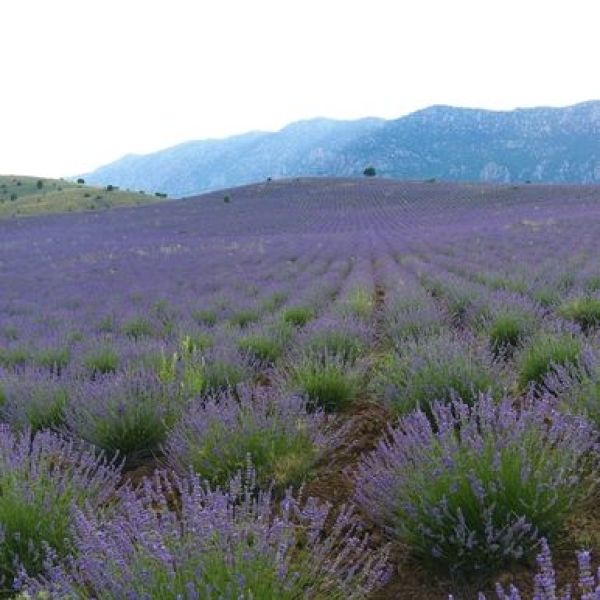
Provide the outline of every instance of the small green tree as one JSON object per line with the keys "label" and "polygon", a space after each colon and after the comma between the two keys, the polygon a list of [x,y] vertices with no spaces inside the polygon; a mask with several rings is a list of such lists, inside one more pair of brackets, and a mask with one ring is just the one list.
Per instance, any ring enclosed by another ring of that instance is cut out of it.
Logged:
{"label": "small green tree", "polygon": [[85,184],[85,180],[82,178],[78,178],[77,180],[77,184]]}
{"label": "small green tree", "polygon": [[363,175],[369,177],[373,177],[376,175],[376,171],[374,167],[373,166],[369,166],[363,171]]}
{"label": "small green tree", "polygon": [[43,180],[39,179],[36,184],[37,189],[42,189],[44,184]]}

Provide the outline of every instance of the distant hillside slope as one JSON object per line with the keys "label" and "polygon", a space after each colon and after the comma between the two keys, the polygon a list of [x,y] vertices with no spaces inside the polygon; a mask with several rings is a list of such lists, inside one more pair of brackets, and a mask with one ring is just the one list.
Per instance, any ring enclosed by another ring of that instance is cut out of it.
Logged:
{"label": "distant hillside slope", "polygon": [[148,155],[130,155],[85,176],[90,182],[132,188],[160,189],[172,196],[181,196],[273,178],[304,176],[359,176],[367,165],[374,165],[379,176],[407,179],[438,179],[461,181],[512,182],[522,181],[587,183],[600,181],[600,101],[592,101],[565,108],[531,108],[504,112],[436,106],[422,110],[396,120],[368,119],[345,121],[318,119],[294,123],[275,133],[256,132],[219,140],[192,141]]}
{"label": "distant hillside slope", "polygon": [[156,202],[161,199],[153,195],[136,192],[128,192],[106,187],[97,187],[61,180],[24,176],[8,175],[0,177],[0,217],[100,210],[120,206],[129,206],[147,204]]}

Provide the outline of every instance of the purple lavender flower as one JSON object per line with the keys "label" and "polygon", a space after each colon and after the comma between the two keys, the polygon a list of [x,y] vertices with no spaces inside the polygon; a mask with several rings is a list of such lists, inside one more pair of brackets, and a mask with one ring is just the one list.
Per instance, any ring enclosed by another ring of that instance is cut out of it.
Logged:
{"label": "purple lavender flower", "polygon": [[47,431],[32,435],[28,428],[18,434],[12,433],[7,425],[3,424],[0,428],[0,518],[1,527],[0,546],[0,572],[2,590],[11,589],[19,565],[23,565],[32,575],[41,572],[43,568],[44,546],[49,546],[56,555],[63,556],[73,550],[70,527],[72,506],[81,506],[85,504],[94,510],[107,501],[114,492],[120,475],[120,467],[114,462],[108,463],[90,448],[66,439]]}
{"label": "purple lavender flower", "polygon": [[559,532],[565,517],[586,491],[586,472],[582,464],[583,457],[596,456],[596,447],[592,428],[583,419],[560,414],[548,399],[530,400],[518,410],[508,398],[496,404],[490,396],[483,396],[471,407],[459,400],[449,404],[435,403],[432,408],[432,419],[419,410],[401,419],[372,454],[363,459],[356,478],[356,499],[366,513],[387,530],[390,536],[405,541],[426,563],[458,576],[466,576],[524,558],[533,550],[540,535],[553,536]]}
{"label": "purple lavender flower", "polygon": [[[537,557],[538,571],[534,578],[534,593],[533,600],[575,600],[575,596],[572,596],[571,588],[568,584],[563,591],[559,592],[557,587],[555,571],[553,567],[550,549],[546,538],[540,538],[540,549]],[[591,553],[583,550],[577,553],[579,568],[579,581],[578,585],[580,594],[576,597],[580,600],[600,600],[600,577],[592,575],[591,566]],[[498,600],[520,600],[521,596],[517,588],[511,585],[507,593],[501,584],[497,584],[496,593]],[[487,600],[484,595],[480,594],[481,600]]]}
{"label": "purple lavender flower", "polygon": [[[79,508],[75,513],[75,555],[63,563],[57,563],[37,580],[23,575],[21,583],[28,594],[47,593],[49,598],[86,598],[92,596],[101,600],[119,598],[200,598],[204,599],[275,598],[282,600],[300,598],[363,599],[387,576],[386,551],[372,552],[352,510],[343,507],[334,519],[332,528],[325,538],[321,534],[331,509],[310,498],[303,504],[288,493],[277,507],[268,492],[253,496],[254,485],[251,468],[244,482],[238,476],[225,491],[210,489],[196,476],[181,479],[157,472],[152,480],[146,480],[140,493],[124,487],[118,494],[118,505],[108,513]],[[174,512],[169,509],[173,495],[178,498],[178,511]]]}
{"label": "purple lavender flower", "polygon": [[99,376],[92,381],[84,381],[73,387],[66,415],[66,424],[70,432],[108,452],[124,454],[133,459],[147,455],[158,449],[165,439],[168,428],[176,419],[180,410],[176,392],[174,388],[162,382],[151,372],[140,371],[135,373],[124,372]]}
{"label": "purple lavender flower", "polygon": [[261,388],[238,387],[235,395],[228,393],[202,399],[194,402],[188,407],[167,438],[165,451],[168,463],[182,475],[191,469],[214,484],[224,484],[246,464],[249,454],[257,472],[259,483],[264,484],[270,482],[280,490],[292,484],[299,484],[320,455],[326,441],[321,432],[324,416],[320,411],[307,412],[306,402],[299,397],[291,395],[276,396]]}

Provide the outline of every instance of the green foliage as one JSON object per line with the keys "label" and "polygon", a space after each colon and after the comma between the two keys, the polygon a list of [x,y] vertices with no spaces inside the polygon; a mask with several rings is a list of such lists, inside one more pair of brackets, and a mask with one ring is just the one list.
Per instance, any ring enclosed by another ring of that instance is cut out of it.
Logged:
{"label": "green foliage", "polygon": [[115,350],[109,346],[105,346],[94,350],[85,356],[83,360],[84,366],[91,371],[93,375],[100,373],[100,374],[104,374],[117,371],[119,363],[119,356]]}
{"label": "green foliage", "polygon": [[579,360],[582,348],[580,340],[569,334],[558,335],[548,334],[543,334],[534,339],[522,352],[519,358],[518,373],[518,383],[521,390],[525,390],[530,384],[541,384],[546,376],[552,369],[554,365],[565,365],[576,364]]}
{"label": "green foliage", "polygon": [[262,305],[262,309],[268,313],[272,313],[279,309],[288,298],[288,294],[284,292],[276,292],[263,301]]}
{"label": "green foliage", "polygon": [[251,334],[240,339],[238,343],[240,350],[248,353],[263,363],[275,363],[278,358],[282,355],[283,349],[282,341],[273,335]]}
{"label": "green foliage", "polygon": [[600,370],[596,369],[589,373],[584,373],[578,372],[571,382],[567,389],[558,394],[562,407],[565,412],[572,414],[582,414],[591,422],[592,422],[597,430],[600,430]]}
{"label": "green foliage", "polygon": [[192,317],[198,324],[206,326],[214,326],[217,321],[217,315],[214,310],[200,309],[192,312]]}
{"label": "green foliage", "polygon": [[27,363],[31,356],[30,352],[27,348],[19,346],[7,348],[0,347],[0,366],[11,368],[21,366]]}
{"label": "green foliage", "polygon": [[147,319],[141,316],[137,316],[125,322],[122,327],[123,333],[132,339],[137,340],[143,337],[152,335],[153,329],[151,322]]}
{"label": "green foliage", "polygon": [[592,293],[600,291],[600,275],[593,275],[588,278],[585,282],[584,288],[587,293]]}
{"label": "green foliage", "polygon": [[[522,554],[525,558],[534,551],[539,534],[554,539],[562,529],[573,507],[584,498],[590,489],[577,445],[577,424],[559,425],[549,436],[544,435],[541,410],[538,415],[528,413],[520,420],[511,419],[504,423],[499,419],[487,421],[486,415],[478,415],[469,422],[456,418],[451,428],[437,420],[430,432],[420,431],[414,421],[407,431],[414,436],[410,442],[396,433],[396,443],[409,445],[403,452],[412,458],[396,466],[401,484],[395,486],[394,514],[389,516],[399,538],[430,568],[463,579],[504,568]],[[459,527],[464,536],[456,535]],[[369,465],[374,470],[380,465]]]}
{"label": "green foliage", "polygon": [[375,167],[371,166],[368,166],[368,167],[364,169],[363,174],[364,176],[369,177],[373,177],[376,175],[376,171]]}
{"label": "green foliage", "polygon": [[284,310],[282,314],[282,319],[284,323],[287,323],[296,327],[302,327],[315,317],[315,312],[313,308],[301,306],[293,306],[295,307],[290,307]]}
{"label": "green foliage", "polygon": [[180,346],[183,357],[184,356],[189,356],[195,353],[203,352],[213,346],[213,339],[207,334],[203,332],[188,333],[181,341]]}
{"label": "green foliage", "polygon": [[34,358],[35,363],[42,367],[50,369],[59,372],[67,366],[70,360],[70,351],[68,347],[65,346],[61,347],[44,349],[37,352]]}
{"label": "green foliage", "polygon": [[249,372],[241,365],[225,360],[218,359],[205,362],[202,371],[203,380],[202,389],[202,393],[215,393],[234,387],[248,378]]}
{"label": "green foliage", "polygon": [[229,320],[231,324],[243,328],[252,323],[258,321],[260,316],[258,311],[255,309],[243,309],[231,316]]}
{"label": "green foliage", "polygon": [[534,318],[525,313],[514,310],[507,310],[497,315],[490,324],[488,334],[491,348],[495,355],[504,355],[511,354],[513,350],[521,344],[533,331],[535,327],[535,323]]}
{"label": "green foliage", "polygon": [[559,309],[559,314],[565,318],[575,321],[581,328],[586,333],[600,325],[600,299],[591,297],[582,297],[570,301],[563,304]]}
{"label": "green foliage", "polygon": [[97,326],[98,332],[103,333],[111,333],[116,330],[115,318],[111,315],[107,315],[102,317],[99,322]]}
{"label": "green foliage", "polygon": [[363,373],[353,365],[349,365],[337,357],[322,355],[305,354],[291,367],[288,375],[291,388],[295,391],[306,396],[310,404],[321,408],[327,412],[336,412],[348,407],[355,400],[363,383]]}
{"label": "green foliage", "polygon": [[215,485],[226,485],[235,473],[244,470],[250,455],[257,474],[258,484],[265,486],[272,484],[276,490],[281,491],[290,486],[298,486],[306,477],[315,460],[316,449],[306,428],[306,423],[298,423],[297,431],[293,432],[278,425],[277,418],[272,418],[272,424],[267,428],[256,421],[253,412],[244,408],[240,412],[235,424],[226,425],[216,419],[203,433],[201,439],[195,440],[190,466],[200,476]]}
{"label": "green foliage", "polygon": [[366,352],[367,348],[365,341],[359,336],[351,332],[340,329],[341,330],[330,330],[318,331],[313,334],[305,344],[306,351],[312,355],[324,355],[335,356],[348,363],[353,363],[362,355]]}
{"label": "green foliage", "polygon": [[[63,455],[57,446],[54,452],[41,449],[35,440],[30,442],[31,447],[29,460],[10,461],[5,447],[3,459],[7,462],[0,465],[0,522],[2,526],[2,538],[0,542],[0,593],[9,597],[13,591],[12,583],[20,567],[24,568],[30,576],[41,574],[44,566],[45,546],[50,546],[57,557],[63,557],[73,551],[71,540],[72,510],[74,506],[82,507],[87,500],[93,504],[99,493],[99,483],[92,480],[94,468],[90,468],[88,477],[83,476],[83,468],[75,464],[76,454],[73,450]],[[24,446],[23,442],[30,434],[25,431],[20,441],[15,440],[15,452]]]}
{"label": "green foliage", "polygon": [[50,389],[46,390],[42,385],[34,393],[36,397],[30,397],[25,412],[28,423],[33,432],[49,428],[56,428],[63,424],[64,420],[64,411],[67,405],[68,399],[68,395],[66,389]]}
{"label": "green foliage", "polygon": [[[78,183],[31,177],[24,177],[17,180],[11,177],[0,176],[0,191],[2,195],[0,199],[12,199],[10,203],[0,203],[0,217],[6,217],[18,214],[26,215],[82,211],[91,209],[88,199],[101,188],[84,186],[79,179]],[[107,199],[100,202],[94,202],[95,209],[102,209],[118,206],[138,205],[145,203],[156,202],[153,198],[143,199],[136,194],[114,190]]]}
{"label": "green foliage", "polygon": [[351,315],[357,318],[367,320],[371,318],[374,310],[374,301],[373,294],[361,287],[353,289],[341,307],[342,313]]}
{"label": "green foliage", "polygon": [[560,300],[560,295],[557,290],[549,287],[543,287],[535,290],[532,295],[535,300],[542,306],[546,308],[550,308],[557,304]]}
{"label": "green foliage", "polygon": [[386,356],[380,363],[372,383],[374,393],[388,404],[396,414],[403,415],[419,407],[428,414],[433,401],[448,402],[458,398],[470,405],[476,401],[480,393],[491,391],[494,395],[499,395],[499,387],[495,381],[491,370],[484,360],[459,344],[433,338],[420,343],[407,345],[401,355],[395,353]]}

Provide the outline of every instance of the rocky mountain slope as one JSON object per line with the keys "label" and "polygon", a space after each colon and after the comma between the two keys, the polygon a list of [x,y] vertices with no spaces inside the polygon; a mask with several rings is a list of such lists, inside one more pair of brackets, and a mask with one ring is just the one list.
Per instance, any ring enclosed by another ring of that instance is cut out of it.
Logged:
{"label": "rocky mountain slope", "polygon": [[303,176],[360,176],[367,165],[374,165],[378,176],[408,179],[430,179],[501,182],[600,182],[600,101],[591,101],[564,108],[535,108],[500,111],[433,106],[395,120],[370,118],[353,121],[338,121],[321,118],[293,123],[277,132],[254,132],[219,140],[192,141],[148,155],[130,155],[85,175],[86,181],[103,185],[112,184],[131,189],[158,189],[172,196],[181,196],[273,178]]}

